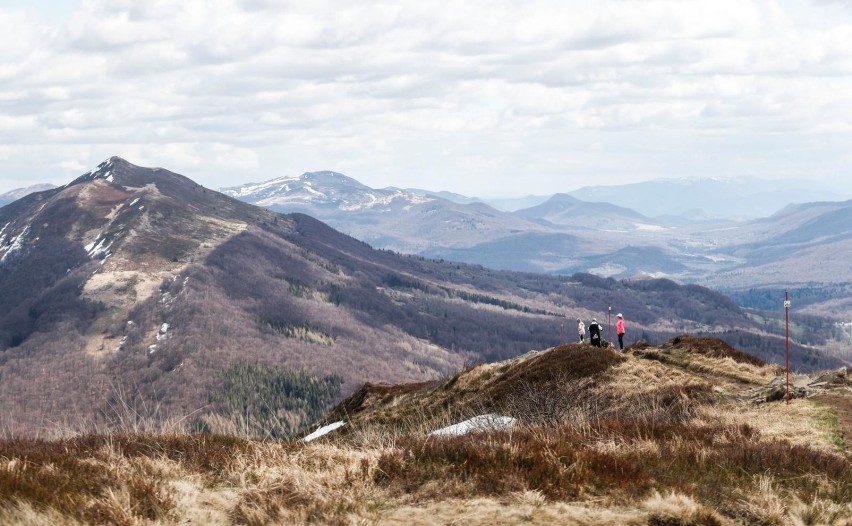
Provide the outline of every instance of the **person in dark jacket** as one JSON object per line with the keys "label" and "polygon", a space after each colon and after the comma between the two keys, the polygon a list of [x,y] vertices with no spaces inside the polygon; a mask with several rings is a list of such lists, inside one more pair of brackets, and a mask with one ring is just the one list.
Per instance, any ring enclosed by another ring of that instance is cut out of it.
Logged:
{"label": "person in dark jacket", "polygon": [[588,328],[589,331],[591,344],[596,347],[601,347],[601,327],[594,317]]}

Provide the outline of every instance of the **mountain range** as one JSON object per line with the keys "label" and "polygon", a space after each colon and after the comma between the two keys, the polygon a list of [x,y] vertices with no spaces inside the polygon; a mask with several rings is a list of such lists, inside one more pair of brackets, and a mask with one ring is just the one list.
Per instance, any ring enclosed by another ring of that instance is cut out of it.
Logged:
{"label": "mountain range", "polygon": [[[668,279],[615,280],[583,273],[565,276],[511,272],[378,250],[302,213],[279,214],[208,189],[167,169],[139,167],[115,156],[66,185],[28,195],[0,209],[0,411],[4,432],[31,432],[70,421],[102,425],[110,419],[154,416],[159,419],[192,416],[200,429],[216,430],[224,415],[238,415],[249,404],[290,432],[304,424],[320,401],[349,393],[366,381],[414,381],[441,377],[471,362],[501,360],[573,339],[574,318],[606,320],[615,310],[628,313],[629,341],[661,342],[683,332],[714,333],[760,357],[779,362],[782,330],[777,318],[745,312],[725,296],[696,285],[680,285]],[[448,214],[442,202],[411,199],[402,190],[374,194],[330,172],[297,183],[280,179],[276,188],[289,187],[293,197],[323,194],[328,211],[344,204],[391,215],[410,211],[424,216]],[[845,362],[818,350],[832,334],[816,331],[796,333],[796,368],[834,367]],[[361,201],[327,191],[318,184],[322,179],[340,181],[363,194]],[[279,386],[268,396],[296,393],[273,409],[271,399],[258,399],[257,382]],[[472,221],[503,216],[482,204],[462,209]],[[801,318],[802,328],[824,320]],[[550,229],[522,217],[519,223]]]}
{"label": "mountain range", "polygon": [[[342,175],[319,172],[285,179],[262,183],[223,189],[225,194],[281,212],[305,212],[375,247],[428,257],[477,264],[497,269],[562,274],[585,272],[622,279],[639,276],[660,277],[705,285],[733,295],[745,306],[758,306],[757,297],[788,288],[809,296],[807,303],[798,305],[813,314],[832,314],[845,321],[852,321],[852,260],[848,238],[852,201],[798,203],[777,210],[784,203],[822,194],[822,190],[796,182],[768,183],[757,178],[702,180],[663,180],[622,187],[588,188],[569,194],[556,194],[537,204],[511,212],[493,208],[475,199],[445,192],[431,193],[421,190],[373,189]],[[708,219],[709,215],[724,216],[736,208],[745,217],[776,209],[774,214],[751,220]],[[700,203],[706,210],[692,219],[683,215]],[[650,216],[622,204],[640,205]],[[577,197],[605,198],[611,202],[584,200]],[[530,196],[534,203],[543,198]]]}
{"label": "mountain range", "polygon": [[[661,217],[670,220],[743,220],[757,219],[774,214],[789,203],[802,203],[825,200],[827,194],[840,200],[852,198],[852,194],[838,193],[836,188],[826,188],[822,183],[793,179],[769,179],[750,176],[733,177],[677,178],[663,178],[628,184],[614,184],[587,186],[565,193],[586,202],[603,202],[635,210],[648,217]],[[555,195],[529,195],[512,198],[483,198],[467,196],[451,192],[410,189],[415,193],[435,196],[459,203],[481,202],[500,210],[513,212],[542,204]]]}
{"label": "mountain range", "polygon": [[221,189],[224,194],[270,210],[288,213],[296,212],[305,213],[376,247],[406,253],[421,253],[437,247],[466,247],[472,244],[488,242],[518,232],[552,232],[550,228],[492,208],[480,202],[459,203],[432,195],[426,195],[396,188],[374,189],[342,174],[327,171],[306,173],[297,177],[281,177],[262,183]]}
{"label": "mountain range", "polygon": [[631,184],[583,187],[570,193],[574,197],[588,201],[602,201],[633,209],[652,217],[673,215],[701,219],[752,220],[772,215],[788,204],[824,200],[828,192],[819,184],[803,180],[767,179],[750,176],[689,178],[665,178]]}

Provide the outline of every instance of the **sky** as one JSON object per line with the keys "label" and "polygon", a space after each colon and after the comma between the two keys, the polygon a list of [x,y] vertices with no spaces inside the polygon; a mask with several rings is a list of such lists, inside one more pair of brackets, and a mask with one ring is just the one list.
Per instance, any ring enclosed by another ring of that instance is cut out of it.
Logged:
{"label": "sky", "polygon": [[830,195],[852,195],[852,0],[467,0],[382,2],[245,0],[3,0],[0,11],[0,192],[38,183],[64,184],[115,154],[137,165],[172,169],[212,189],[320,170],[336,170],[375,188],[391,186],[445,190],[478,197],[507,197],[570,191],[583,186],[624,184],[659,178],[756,176],[768,179],[795,178],[826,186]]}

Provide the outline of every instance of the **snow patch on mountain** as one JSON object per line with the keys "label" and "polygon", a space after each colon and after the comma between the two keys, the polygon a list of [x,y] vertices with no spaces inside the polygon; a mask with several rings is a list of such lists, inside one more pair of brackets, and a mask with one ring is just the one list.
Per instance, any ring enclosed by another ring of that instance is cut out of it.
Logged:
{"label": "snow patch on mountain", "polygon": [[84,247],[90,257],[94,259],[103,256],[107,256],[109,255],[108,251],[112,243],[108,243],[106,237],[103,238],[97,239],[91,243],[88,244]]}
{"label": "snow patch on mountain", "polygon": [[30,225],[27,225],[19,235],[14,237],[9,243],[8,247],[0,260],[0,262],[5,261],[7,257],[11,254],[16,252],[22,248],[26,237],[30,229]]}
{"label": "snow patch on mountain", "polygon": [[318,191],[313,188],[311,183],[309,182],[305,182],[304,185],[304,189],[311,194],[318,196],[325,197],[327,195],[323,193]]}
{"label": "snow patch on mountain", "polygon": [[261,183],[251,183],[238,187],[222,189],[221,192],[232,197],[239,198],[259,194],[263,194],[283,192],[290,192],[289,182],[300,181],[300,176],[283,176]]}
{"label": "snow patch on mountain", "polygon": [[637,230],[651,232],[661,232],[666,230],[666,227],[659,225],[648,224],[638,223],[634,223],[634,226]]}
{"label": "snow patch on mountain", "polygon": [[87,172],[64,187],[66,187],[80,183],[92,181],[98,179],[103,179],[109,182],[114,182],[114,175],[113,171],[114,167],[115,157],[111,157],[101,163],[94,169]]}
{"label": "snow patch on mountain", "polygon": [[167,323],[163,323],[160,328],[156,336],[156,340],[159,341],[165,340],[170,338],[171,334],[169,333],[170,325]]}
{"label": "snow patch on mountain", "polygon": [[398,190],[391,193],[377,196],[371,193],[364,195],[369,201],[363,202],[348,203],[339,207],[342,211],[356,211],[390,206],[396,201],[404,204],[404,209],[410,209],[411,206],[430,202],[434,200],[433,198]]}

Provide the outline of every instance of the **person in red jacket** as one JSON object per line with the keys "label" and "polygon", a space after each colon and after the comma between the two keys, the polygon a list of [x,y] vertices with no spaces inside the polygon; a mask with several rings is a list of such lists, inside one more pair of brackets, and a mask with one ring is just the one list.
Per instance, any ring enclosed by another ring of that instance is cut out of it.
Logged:
{"label": "person in red jacket", "polygon": [[622,313],[618,313],[617,316],[616,332],[618,337],[619,349],[623,352],[624,347],[623,342],[625,331],[625,325]]}

